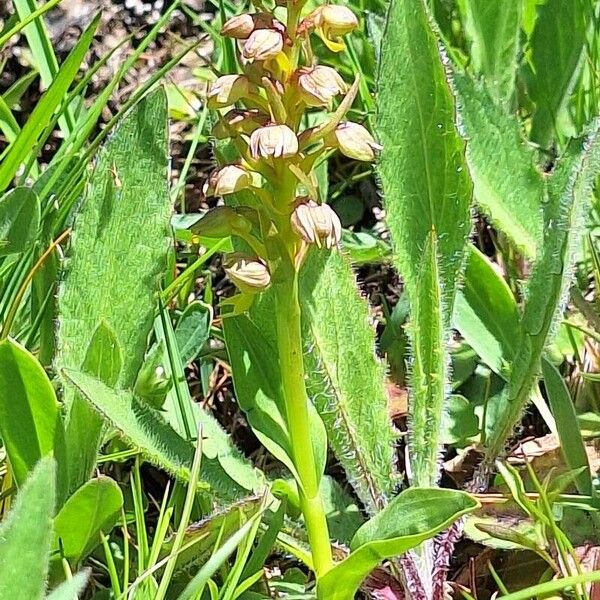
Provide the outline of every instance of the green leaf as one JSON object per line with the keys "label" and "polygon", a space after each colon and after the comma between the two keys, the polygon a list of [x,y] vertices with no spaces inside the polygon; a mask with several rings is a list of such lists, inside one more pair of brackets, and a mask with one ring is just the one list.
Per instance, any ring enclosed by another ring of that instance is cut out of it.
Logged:
{"label": "green leaf", "polygon": [[[297,477],[297,473],[293,463],[290,437],[286,421],[277,351],[252,320],[244,315],[235,317],[227,317],[223,323],[223,330],[229,355],[237,401],[244,412],[250,424],[261,443]],[[327,448],[327,434],[320,418],[313,406],[309,404],[309,414],[318,481],[321,477],[325,467]]]}
{"label": "green leaf", "polygon": [[521,8],[522,0],[510,0],[503,2],[497,2],[486,0],[463,0],[462,8],[464,13],[465,32],[471,43],[471,57],[476,73],[482,77],[492,97],[499,103],[509,103],[514,92],[520,29]]}
{"label": "green leaf", "polygon": [[[97,334],[102,340],[108,330],[115,335],[121,355],[120,372],[115,383],[119,387],[133,387],[144,357],[148,336],[153,323],[159,279],[166,266],[171,206],[168,190],[167,126],[167,107],[164,92],[160,89],[140,101],[125,117],[99,154],[76,219],[64,276],[59,290],[58,311],[57,368],[83,369],[90,344],[101,322],[105,331]],[[68,389],[65,398],[67,437],[71,455],[77,463],[72,470],[72,489],[80,485],[91,472],[99,438],[99,419]],[[113,364],[100,367],[109,372],[117,367]],[[117,360],[109,351],[109,361]]]}
{"label": "green leaf", "polygon": [[391,0],[383,43],[379,77],[377,130],[383,147],[379,171],[383,187],[387,217],[395,255],[395,262],[404,280],[411,308],[411,337],[413,356],[410,456],[414,485],[431,486],[437,481],[439,448],[443,405],[448,385],[448,359],[446,346],[457,283],[463,267],[466,242],[470,228],[471,186],[464,157],[464,145],[455,128],[455,107],[439,52],[437,37],[431,27],[431,20],[422,0]]}
{"label": "green leaf", "polygon": [[26,158],[39,137],[50,122],[55,111],[60,105],[73,81],[90,46],[99,23],[99,14],[82,34],[77,43],[60,68],[56,76],[29,116],[14,142],[0,155],[0,191],[5,190],[17,172],[20,165]]}
{"label": "green leaf", "polygon": [[212,312],[209,306],[201,302],[197,301],[190,304],[186,307],[178,322],[175,330],[175,334],[181,358],[182,365],[187,365],[196,358],[209,338],[212,318]]}
{"label": "green leaf", "polygon": [[91,574],[91,569],[85,569],[75,574],[71,579],[70,579],[62,583],[49,594],[46,600],[73,600],[78,597],[84,591]]}
{"label": "green leaf", "polygon": [[594,124],[592,132],[584,143],[578,141],[575,146],[561,161],[549,182],[549,202],[547,208],[543,252],[534,267],[528,286],[521,330],[506,392],[502,412],[497,416],[496,427],[490,432],[484,466],[491,467],[495,459],[503,449],[506,440],[511,433],[531,395],[532,388],[537,380],[542,352],[547,344],[551,342],[557,321],[562,316],[564,301],[569,290],[576,251],[580,247],[582,234],[582,222],[589,206],[594,181],[600,171],[600,120]]}
{"label": "green leaf", "polygon": [[[101,381],[87,374],[71,370],[64,370],[63,375],[82,395],[132,446],[137,447],[150,462],[185,481],[189,479],[194,449],[193,445],[180,436],[163,418],[160,413],[137,399],[130,391],[110,389]],[[242,459],[240,455],[231,445],[225,446],[222,439],[215,440],[214,419],[202,423],[206,428],[207,445],[215,450],[214,458],[205,457],[202,462],[201,476],[205,488],[211,487],[222,502],[234,500],[242,497],[247,493],[243,486],[252,486],[252,490],[259,491],[264,487],[263,482],[251,465]],[[229,473],[240,474],[240,483],[231,479],[224,478],[223,468]],[[206,427],[207,423],[213,424],[213,428]],[[219,429],[220,436],[226,435]]]}
{"label": "green leaf", "polygon": [[504,376],[515,352],[520,332],[520,318],[515,299],[507,283],[497,272],[490,260],[472,245],[470,244],[463,286],[458,292],[454,309],[453,323],[467,342],[493,371]]}
{"label": "green leaf", "polygon": [[119,517],[123,502],[123,495],[117,483],[111,478],[104,476],[100,476],[87,482],[70,497],[58,513],[54,521],[55,533],[55,539],[54,546],[56,550],[62,549],[64,556],[76,564],[88,555],[101,541],[100,533],[108,534],[111,530]]}
{"label": "green leaf", "polygon": [[411,297],[411,316],[409,332],[413,343],[413,361],[410,381],[412,396],[409,408],[410,422],[409,454],[411,462],[412,484],[421,487],[430,487],[437,484],[439,476],[439,457],[442,440],[444,409],[449,378],[449,357],[445,349],[447,342],[447,333],[444,328],[444,320],[441,285],[437,252],[437,235],[432,231],[427,242],[421,261],[418,292]]}
{"label": "green leaf", "polygon": [[479,421],[475,413],[475,405],[464,397],[458,394],[454,394],[448,397],[442,434],[442,439],[444,444],[456,444],[460,442],[466,443],[469,438],[475,436],[479,433]]}
{"label": "green leaf", "polygon": [[303,315],[306,352],[304,358],[307,381],[307,392],[320,414],[327,430],[329,442],[337,458],[345,470],[349,481],[369,513],[373,514],[384,506],[386,498],[391,497],[399,478],[395,468],[395,453],[396,435],[391,424],[385,387],[385,368],[375,354],[375,338],[367,303],[360,297],[349,261],[342,254],[325,251],[313,251],[301,271],[300,293]]}
{"label": "green leaf", "polygon": [[22,485],[35,464],[43,457],[54,454],[61,463],[60,468],[65,466],[62,423],[59,406],[54,389],[41,365],[27,350],[12,340],[2,340],[0,344],[0,431],[3,443],[7,453],[15,480],[18,485]]}
{"label": "green leaf", "polygon": [[44,595],[52,537],[52,520],[55,508],[55,464],[53,458],[45,457],[40,460],[19,492],[13,507],[0,526],[0,597],[15,600],[41,600]]}
{"label": "green leaf", "polygon": [[28,187],[16,187],[0,198],[0,257],[21,252],[28,249],[37,235],[40,221],[40,204],[36,193]]}
{"label": "green leaf", "polygon": [[474,198],[479,208],[494,225],[507,236],[514,246],[529,257],[534,257],[542,240],[543,221],[542,208],[545,195],[545,188],[542,176],[535,165],[535,157],[533,149],[527,146],[521,135],[520,126],[515,116],[509,114],[505,108],[496,106],[487,92],[466,74],[456,71],[453,77],[461,121],[461,130],[467,141],[467,160],[474,185]]}
{"label": "green leaf", "polygon": [[591,4],[585,0],[547,0],[538,10],[535,26],[530,40],[531,50],[531,67],[527,85],[530,98],[536,106],[532,122],[531,139],[543,147],[548,147],[555,132],[559,114],[566,102],[578,76],[583,60],[586,43],[587,16],[593,9]]}
{"label": "green leaf", "polygon": [[594,491],[592,482],[589,462],[579,427],[574,405],[567,387],[557,368],[546,358],[542,358],[542,371],[546,390],[551,410],[555,419],[561,445],[561,452],[569,469],[573,471],[584,468],[576,477],[575,482],[578,492],[583,495],[593,495]]}
{"label": "green leaf", "polygon": [[351,543],[351,554],[339,563],[318,582],[319,596],[331,600],[353,600],[361,583],[382,561],[395,557],[415,547],[444,529],[463,515],[472,511],[479,506],[477,501],[464,492],[444,489],[411,488],[403,492],[392,500],[389,505],[359,528]]}

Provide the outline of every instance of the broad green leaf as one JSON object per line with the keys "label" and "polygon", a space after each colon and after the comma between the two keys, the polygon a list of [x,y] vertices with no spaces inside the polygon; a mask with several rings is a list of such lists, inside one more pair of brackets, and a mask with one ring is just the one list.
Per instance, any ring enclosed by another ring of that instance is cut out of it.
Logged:
{"label": "broad green leaf", "polygon": [[453,318],[454,325],[469,344],[492,370],[500,375],[504,375],[515,353],[520,331],[519,314],[515,299],[507,283],[497,272],[489,259],[472,245],[469,245],[469,250],[463,285],[457,294]]}
{"label": "broad green leaf", "polygon": [[197,357],[210,334],[210,329],[212,318],[212,312],[209,306],[201,302],[193,302],[186,307],[177,324],[175,331],[175,337],[177,341],[182,363],[186,366]]}
{"label": "broad green leaf", "polygon": [[457,282],[462,270],[466,243],[470,227],[471,186],[464,157],[464,145],[455,128],[455,108],[429,15],[422,0],[391,0],[382,48],[379,78],[377,131],[383,147],[379,170],[383,187],[388,222],[398,269],[404,280],[411,308],[411,337],[414,360],[411,384],[411,468],[414,485],[431,486],[437,481],[439,442],[444,401],[448,380],[448,358],[445,344],[449,329]]}
{"label": "broad green leaf", "polygon": [[[293,462],[293,454],[289,432],[285,417],[285,407],[282,393],[277,351],[252,320],[244,315],[235,317],[227,317],[222,324],[231,365],[236,397],[250,424],[261,443],[297,477],[297,473]],[[309,405],[309,414],[318,481],[321,478],[325,467],[327,448],[327,435],[322,422],[314,407]]]}
{"label": "broad green leaf", "polygon": [[487,0],[463,0],[462,6],[465,22],[465,32],[471,43],[471,57],[476,73],[482,77],[488,90],[497,103],[509,103],[514,92],[520,29],[521,8],[522,0],[491,1]]}
{"label": "broad green leaf", "polygon": [[383,507],[386,499],[392,496],[399,477],[395,469],[395,451],[396,437],[390,421],[387,395],[384,387],[385,375],[384,366],[375,354],[375,338],[367,303],[360,297],[353,272],[346,257],[337,252],[313,251],[302,270],[300,289],[306,350],[304,356],[308,394],[321,416],[327,430],[329,443],[344,469],[351,484],[369,512],[373,514]]}
{"label": "broad green leaf", "polygon": [[514,246],[529,257],[535,257],[542,239],[543,221],[542,207],[545,196],[545,188],[541,173],[536,169],[533,149],[527,146],[521,135],[520,126],[515,116],[509,114],[505,108],[496,106],[487,92],[466,74],[456,71],[453,76],[461,121],[461,130],[467,141],[466,154],[470,172],[474,185],[474,198],[479,208],[494,225],[507,236]]}
{"label": "broad green leaf", "polygon": [[44,595],[52,538],[52,520],[55,508],[55,481],[56,477],[54,460],[48,456],[40,460],[19,492],[13,507],[0,526],[0,598],[15,600],[41,600]]}
{"label": "broad green leaf", "polygon": [[14,142],[0,155],[0,191],[5,190],[17,172],[20,165],[26,158],[39,137],[50,122],[55,111],[64,99],[65,95],[72,83],[91,44],[99,22],[98,14],[82,34],[74,48],[61,66],[56,76],[29,116]]}
{"label": "broad green leaf", "polygon": [[576,487],[580,494],[587,495],[594,495],[589,463],[576,415],[575,408],[568,389],[558,369],[546,358],[542,358],[542,371],[546,390],[550,406],[555,419],[561,445],[561,452],[569,469],[574,471],[583,468],[582,472],[578,474],[575,480]]}
{"label": "broad green leaf", "polygon": [[585,142],[577,141],[574,147],[561,161],[549,182],[549,201],[547,209],[543,251],[533,270],[528,286],[521,330],[506,392],[502,410],[488,439],[484,466],[490,467],[503,448],[530,397],[532,388],[537,380],[542,352],[553,336],[555,325],[562,314],[564,303],[570,285],[575,254],[581,243],[582,223],[591,199],[593,184],[600,170],[600,121],[597,121]]}
{"label": "broad green leaf", "polygon": [[54,524],[55,541],[54,546],[56,550],[62,549],[63,556],[77,564],[90,553],[101,541],[100,533],[109,534],[120,515],[120,511],[123,505],[123,495],[117,483],[111,478],[104,476],[99,477],[88,481],[73,494],[69,498],[56,516]]}
{"label": "broad green leaf", "polygon": [[[139,448],[147,460],[184,481],[188,480],[194,452],[193,445],[180,436],[163,418],[160,413],[134,397],[130,391],[110,389],[101,381],[87,374],[71,370],[64,370],[63,375],[78,391],[132,446]],[[238,452],[231,446],[227,448],[219,444],[219,455],[214,459],[206,458],[202,460],[201,478],[206,489],[210,486],[221,501],[230,501],[243,497],[246,493],[242,485],[232,480],[227,481],[218,462],[235,461],[237,468],[244,473],[243,483],[253,482],[255,491],[261,490],[263,486],[262,481],[252,466],[242,460]],[[209,440],[211,436],[211,430],[207,429]]]}
{"label": "broad green leaf", "polygon": [[[133,387],[146,350],[147,339],[153,323],[158,281],[166,265],[171,207],[168,190],[167,125],[167,111],[165,93],[159,89],[142,100],[127,114],[99,154],[82,202],[82,207],[76,218],[64,276],[59,290],[58,309],[58,347],[56,361],[58,368],[83,369],[90,343],[101,322],[113,332],[120,348],[122,363],[116,383],[118,387]],[[64,397],[67,423],[67,438],[72,457],[79,462],[72,474],[72,489],[82,483],[93,469],[93,456],[98,444],[98,435],[89,434],[100,430],[97,416],[89,412],[85,403],[68,389]]]}
{"label": "broad green leaf", "polygon": [[543,147],[548,147],[556,131],[559,114],[564,106],[577,79],[584,56],[586,41],[587,15],[593,10],[593,4],[585,0],[547,0],[544,4],[538,7],[535,25],[530,41],[531,49],[531,61],[528,85],[529,96],[536,106],[532,122],[531,139]]}
{"label": "broad green leaf", "polygon": [[54,389],[44,370],[37,360],[24,348],[12,340],[2,340],[0,344],[0,433],[17,485],[23,484],[36,463],[43,457],[54,454],[60,462],[59,469],[65,469],[64,442],[64,435],[59,406]]}
{"label": "broad green leaf", "polygon": [[468,444],[468,438],[475,436],[479,433],[479,421],[475,413],[475,405],[460,394],[451,394],[447,400],[443,424],[442,438],[443,444],[455,444],[459,443]]}
{"label": "broad green leaf", "polygon": [[28,187],[16,187],[0,198],[0,257],[7,255],[21,252],[28,249],[37,235],[40,221],[40,204],[36,193]]}
{"label": "broad green leaf", "polygon": [[91,569],[88,568],[74,574],[72,578],[62,583],[49,594],[46,600],[75,600],[84,591],[91,574]]}
{"label": "broad green leaf", "polygon": [[350,544],[351,552],[349,556],[339,563],[318,582],[319,597],[329,600],[353,600],[363,580],[384,560],[396,557],[422,543],[447,527],[462,516],[476,509],[479,505],[477,501],[464,492],[444,489],[411,488],[403,492],[392,500],[384,509],[359,528]]}

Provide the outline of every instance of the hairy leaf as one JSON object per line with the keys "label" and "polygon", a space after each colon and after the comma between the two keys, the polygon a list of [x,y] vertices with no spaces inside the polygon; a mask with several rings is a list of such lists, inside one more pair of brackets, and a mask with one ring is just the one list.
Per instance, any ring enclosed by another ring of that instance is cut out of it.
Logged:
{"label": "hairy leaf", "polygon": [[404,279],[412,313],[411,341],[414,358],[410,410],[412,424],[410,457],[413,484],[429,487],[438,480],[438,458],[444,399],[447,392],[448,362],[445,341],[450,323],[457,283],[463,267],[465,246],[470,227],[471,186],[464,157],[464,144],[456,131],[454,104],[429,16],[422,0],[393,0],[390,5],[380,64],[377,129],[383,148],[379,170],[383,187],[388,221],[396,258],[395,263]]}
{"label": "hairy leaf", "polygon": [[307,392],[321,415],[327,429],[329,442],[356,492],[371,514],[382,508],[387,498],[392,496],[399,479],[394,460],[396,437],[390,421],[387,397],[384,386],[385,376],[383,365],[375,355],[375,340],[367,304],[359,295],[354,276],[347,259],[342,254],[314,251],[304,267],[301,276],[301,292],[306,350],[304,358],[307,377]]}
{"label": "hairy leaf", "polygon": [[[71,370],[64,370],[63,375],[81,394],[129,443],[138,448],[149,461],[179,478],[188,481],[194,450],[193,445],[180,436],[163,418],[159,412],[136,399],[130,391],[110,389],[101,381],[87,374]],[[251,484],[256,492],[263,487],[262,481],[254,469],[229,445],[227,456],[219,443],[220,454],[213,458],[204,457],[202,461],[201,476],[205,489],[212,489],[222,502],[235,500],[245,495],[243,484]],[[239,484],[226,476],[219,464],[222,460],[235,461],[238,469],[244,476],[243,482]],[[211,430],[207,429],[208,438],[211,439]]]}
{"label": "hairy leaf", "polygon": [[508,103],[514,93],[520,30],[521,0],[492,1],[486,0],[464,0],[463,7],[465,18],[465,32],[471,43],[471,57],[475,71],[481,75],[492,97],[499,103]]}
{"label": "hairy leaf", "polygon": [[467,141],[467,159],[474,186],[474,199],[480,209],[493,224],[508,237],[515,247],[530,257],[534,257],[542,239],[543,221],[542,207],[545,195],[545,187],[540,173],[535,166],[533,150],[527,146],[522,138],[518,121],[503,108],[495,105],[486,90],[464,73],[455,72],[453,79],[459,107],[461,130]]}
{"label": "hairy leaf", "polygon": [[[141,101],[122,120],[119,127],[100,152],[75,223],[63,281],[59,289],[57,367],[79,370],[83,367],[91,341],[101,321],[113,332],[121,350],[122,362],[119,375],[115,383],[120,387],[132,387],[144,356],[149,332],[152,326],[158,280],[166,265],[171,206],[167,186],[167,109],[164,91],[158,90]],[[74,463],[71,475],[73,489],[82,483],[93,468],[100,432],[98,417],[69,390],[65,397],[68,447]]]}
{"label": "hairy leaf", "polygon": [[53,458],[45,457],[40,460],[19,492],[13,507],[0,526],[0,598],[15,600],[41,600],[44,595],[52,538],[52,520],[55,508],[55,463]]}
{"label": "hairy leaf", "polygon": [[581,242],[583,220],[590,201],[593,183],[600,170],[600,121],[597,121],[582,148],[570,152],[561,162],[549,183],[549,203],[547,209],[543,253],[535,265],[529,284],[522,322],[522,328],[506,392],[506,403],[489,438],[484,467],[490,467],[503,448],[504,444],[521,415],[523,409],[530,397],[531,390],[537,379],[543,350],[552,338],[554,326],[562,314],[572,275],[571,270],[577,249]]}

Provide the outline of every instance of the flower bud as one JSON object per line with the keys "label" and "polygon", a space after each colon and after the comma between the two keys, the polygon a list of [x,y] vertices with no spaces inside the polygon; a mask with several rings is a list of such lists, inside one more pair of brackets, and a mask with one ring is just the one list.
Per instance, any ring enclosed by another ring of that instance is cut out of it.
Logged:
{"label": "flower bud", "polygon": [[250,93],[253,86],[244,75],[223,75],[210,84],[207,98],[207,106],[212,109],[222,108],[233,104]]}
{"label": "flower bud", "polygon": [[281,33],[272,29],[256,29],[252,33],[243,46],[242,53],[243,58],[250,62],[255,61],[262,61],[274,58],[283,50],[283,37]]}
{"label": "flower bud", "polygon": [[231,109],[217,122],[212,131],[213,136],[218,139],[223,139],[237,135],[244,134],[249,135],[258,128],[266,125],[269,120],[269,116],[261,112],[257,109]]}
{"label": "flower bud", "polygon": [[241,292],[252,294],[259,293],[268,288],[271,282],[271,277],[267,265],[259,258],[241,254],[236,254],[231,257],[231,261],[225,270],[231,280]]}
{"label": "flower bud", "polygon": [[308,106],[328,106],[334,97],[347,91],[348,87],[336,70],[330,67],[318,65],[312,68],[301,68],[298,72],[298,87],[302,98]]}
{"label": "flower bud", "polygon": [[273,28],[282,31],[283,27],[282,24],[274,20],[272,15],[264,12],[249,14],[243,14],[235,16],[226,21],[221,30],[221,35],[228,37],[245,40],[250,37],[253,31],[259,29],[266,29]]}
{"label": "flower bud", "polygon": [[238,192],[251,186],[252,179],[249,173],[244,169],[236,165],[227,165],[218,170],[214,171],[205,185],[203,190],[206,196],[223,196]]}
{"label": "flower bud", "polygon": [[337,5],[325,5],[317,8],[309,15],[305,19],[306,27],[316,27],[317,32],[329,49],[335,52],[341,52],[345,47],[340,36],[349,33],[358,27],[358,20],[353,12],[348,7]]}
{"label": "flower bud", "polygon": [[375,151],[382,148],[375,140],[365,127],[356,123],[350,122],[341,122],[328,139],[328,144],[338,147],[341,152],[346,156],[356,160],[369,162],[375,160]]}
{"label": "flower bud", "polygon": [[223,25],[220,32],[222,36],[240,39],[247,39],[253,31],[255,27],[253,15],[245,13],[243,14],[237,15],[227,20]]}
{"label": "flower bud", "polygon": [[315,243],[319,248],[323,242],[325,247],[329,249],[335,246],[340,242],[342,230],[341,223],[336,213],[326,204],[319,204],[311,199],[302,198],[297,201],[297,205],[291,216],[291,221],[292,227],[306,243]]}
{"label": "flower bud", "polygon": [[298,140],[296,135],[287,125],[271,125],[254,130],[250,138],[250,151],[253,158],[283,158],[295,155],[298,151]]}
{"label": "flower bud", "polygon": [[219,206],[209,210],[200,220],[191,227],[191,232],[197,236],[212,238],[222,238],[227,237],[233,234],[242,235],[251,232],[252,228],[251,215],[246,211],[247,207],[234,208],[226,206]]}

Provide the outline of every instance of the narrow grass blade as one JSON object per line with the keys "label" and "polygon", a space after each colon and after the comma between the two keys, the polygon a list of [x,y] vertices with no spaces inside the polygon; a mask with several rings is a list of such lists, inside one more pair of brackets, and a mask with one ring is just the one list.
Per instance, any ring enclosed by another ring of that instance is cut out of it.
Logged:
{"label": "narrow grass blade", "polygon": [[0,164],[0,191],[5,190],[16,173],[21,163],[25,160],[38,137],[51,119],[53,114],[61,104],[67,91],[71,85],[90,46],[99,22],[99,17],[96,17],[84,32],[52,81],[50,86],[36,105],[16,139],[2,154]]}
{"label": "narrow grass blade", "polygon": [[558,369],[547,358],[542,358],[542,371],[547,394],[552,412],[555,419],[561,444],[561,450],[568,468],[573,471],[584,469],[576,477],[575,482],[578,492],[584,495],[594,495],[594,490],[589,463],[570,393]]}

